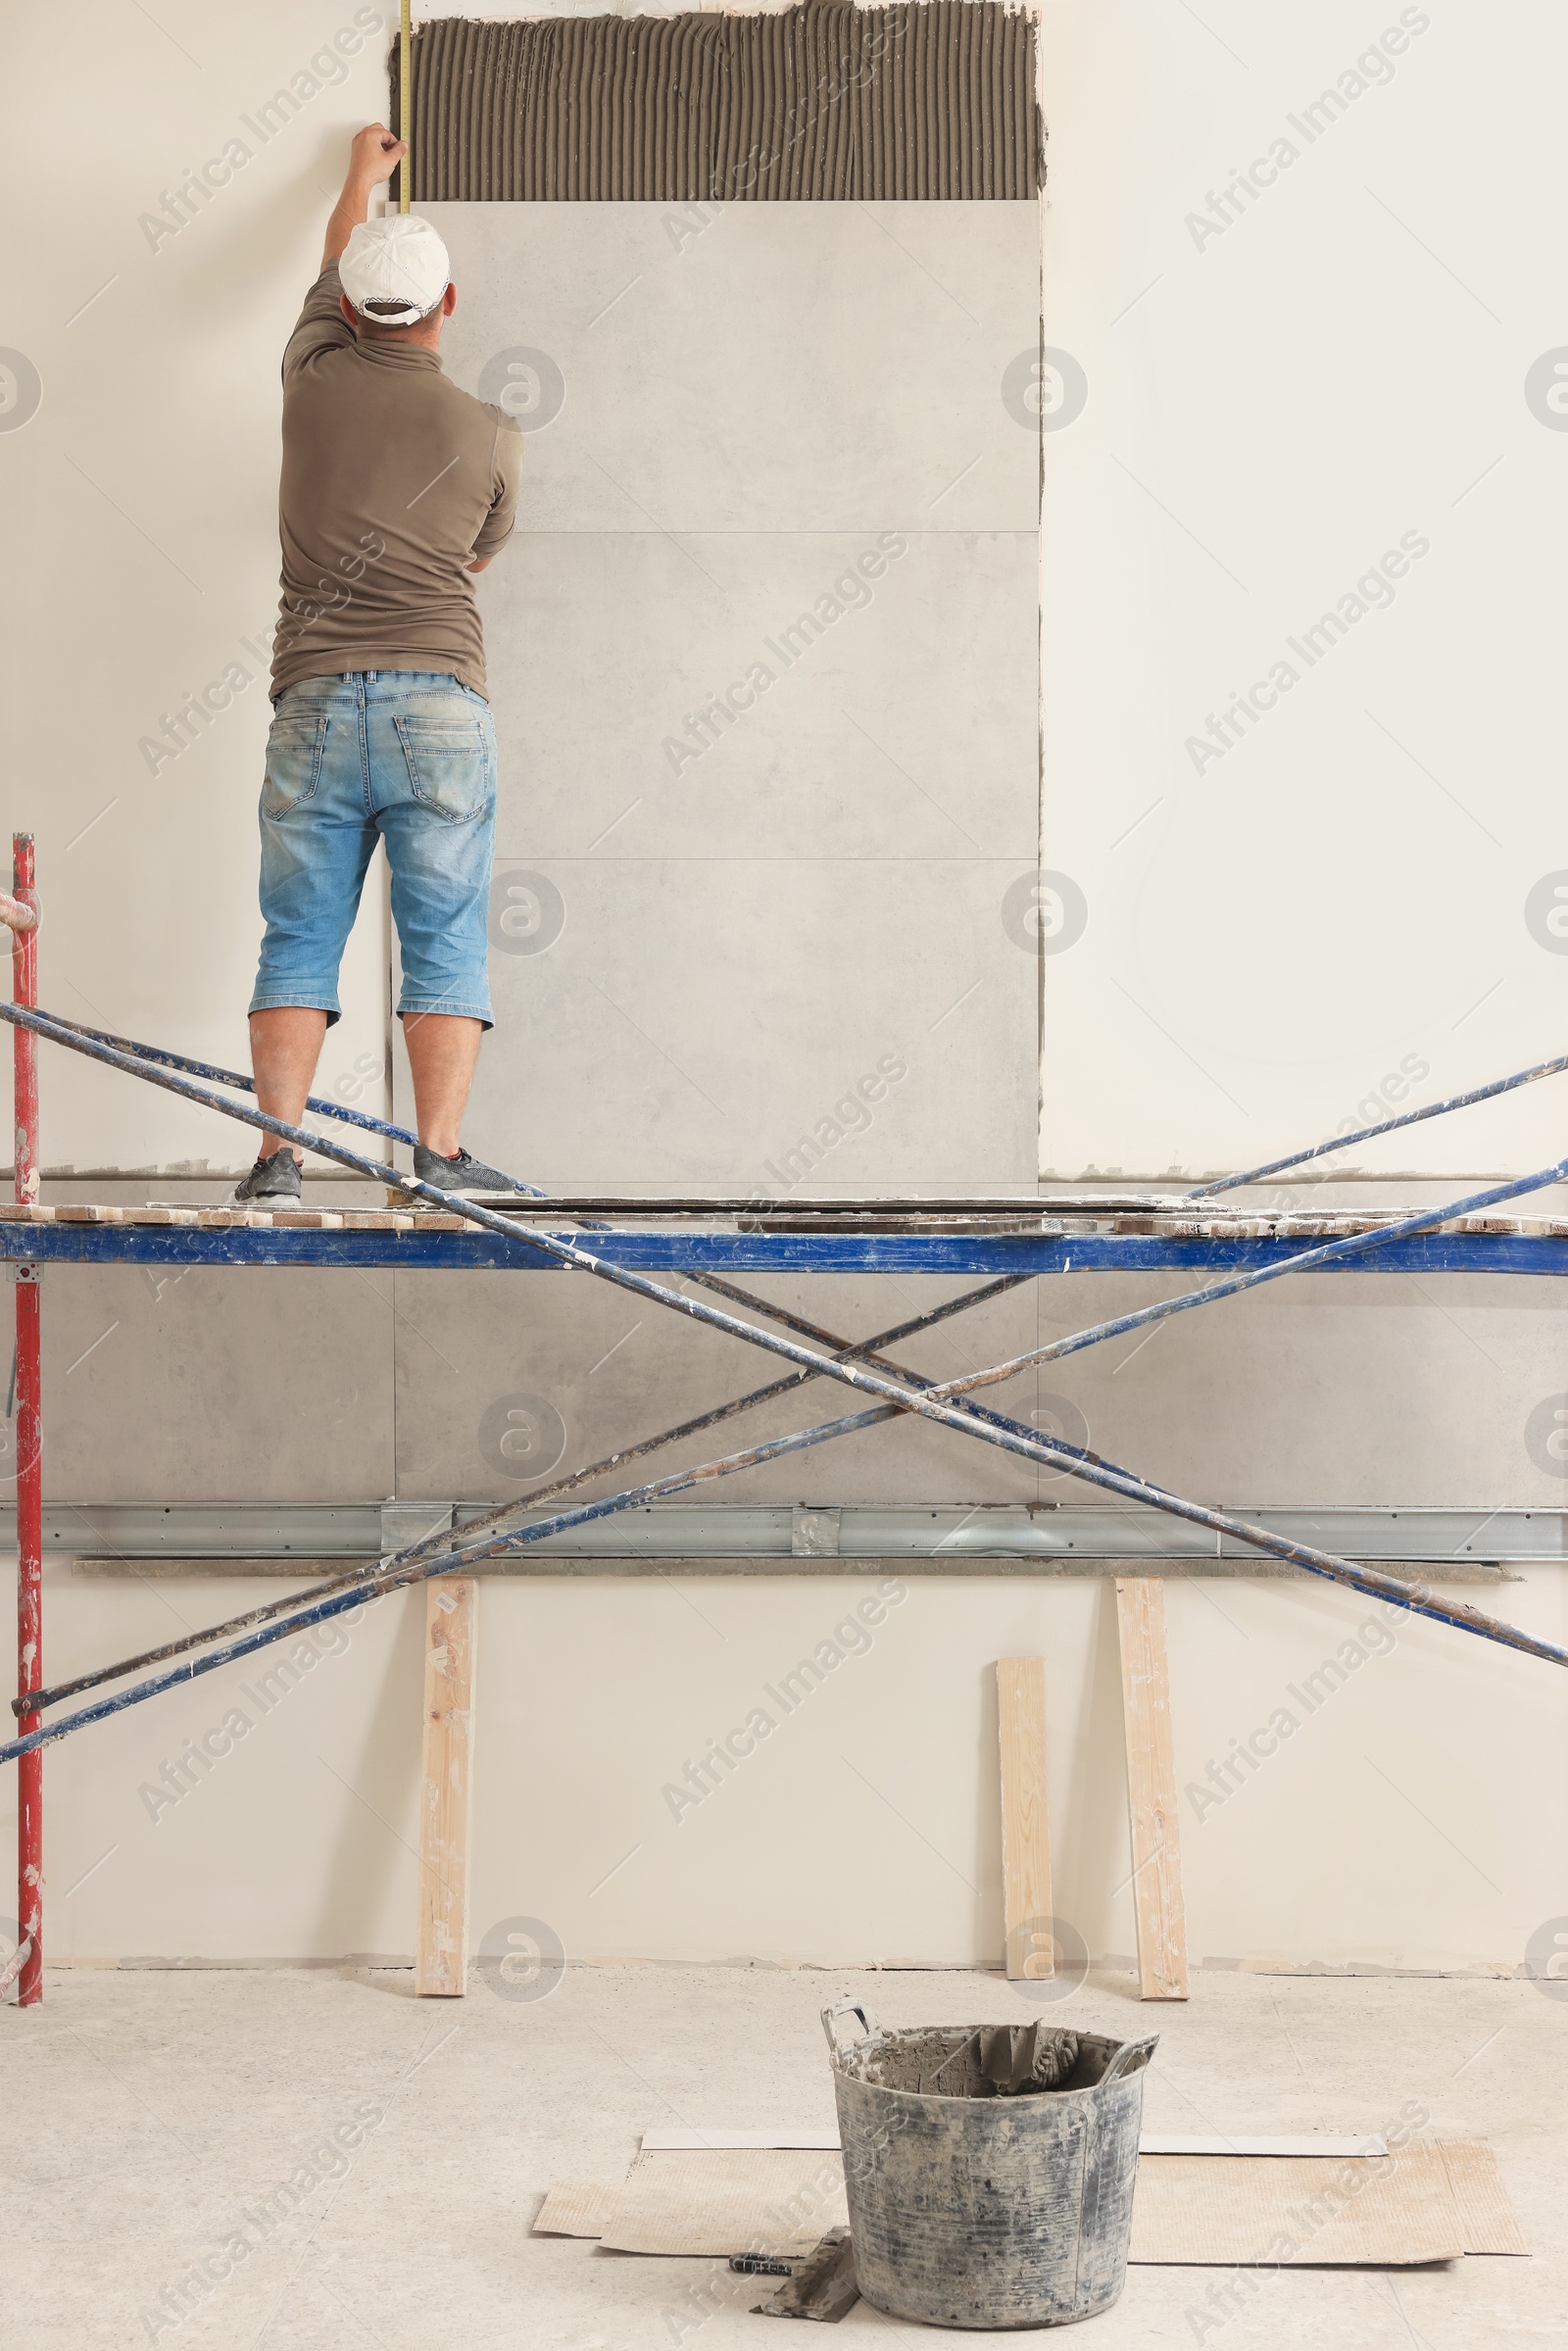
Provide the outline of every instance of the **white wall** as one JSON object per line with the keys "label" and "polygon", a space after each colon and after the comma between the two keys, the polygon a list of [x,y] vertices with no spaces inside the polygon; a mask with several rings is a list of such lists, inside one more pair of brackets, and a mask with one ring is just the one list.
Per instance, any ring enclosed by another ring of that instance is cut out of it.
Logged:
{"label": "white wall", "polygon": [[[1398,16],[1329,4],[1304,16],[1233,1],[1192,16],[1102,1],[1048,9],[1048,339],[1086,370],[1083,414],[1046,438],[1046,861],[1084,891],[1088,928],[1048,961],[1043,1165],[1059,1172],[1231,1165],[1330,1130],[1410,1054],[1445,1092],[1555,1050],[1563,966],[1525,925],[1526,895],[1554,869],[1554,473],[1566,447],[1524,403],[1526,369],[1559,343],[1553,164],[1561,26],[1541,4],[1511,11],[1505,68],[1492,11],[1451,6],[1246,218],[1198,251],[1184,217]],[[339,175],[345,134],[384,103],[370,51],[155,254],[136,219],[353,15],[163,1],[157,16],[87,6],[12,26],[5,82],[13,215],[24,227],[3,337],[39,369],[43,405],[0,445],[14,557],[4,576],[6,814],[39,834],[46,1002],[226,1060],[239,1056],[256,935],[253,808],[266,712],[260,682],[155,780],[137,747],[183,691],[218,677],[273,610],[277,360]],[[544,1919],[572,1952],[966,1959],[1000,1947],[989,1661],[1020,1647],[1048,1656],[1058,1905],[1096,1950],[1132,1948],[1112,1610],[1098,1586],[915,1583],[876,1635],[723,1790],[676,1825],[660,1790],[862,1594],[810,1584],[487,1585],[482,1593],[476,1933],[507,1917]],[[1365,1664],[1239,1796],[1183,1823],[1194,1954],[1400,1963],[1518,1958],[1536,1926],[1567,1908],[1558,1853],[1562,1691],[1552,1670],[1420,1625]],[[180,1804],[152,1820],[138,1790],[254,1677],[220,1678],[70,1742],[48,1761],[51,1941],[57,1954],[295,1955],[411,1947],[418,1603],[378,1610]],[[1521,1440],[1529,1409],[1567,1380],[1550,1286],[1335,1280],[1185,1323],[1130,1362],[1097,1360],[1073,1389],[1106,1449],[1213,1498],[1561,1504],[1562,1486]],[[469,1309],[417,1295],[312,1306],[299,1450],[266,1366],[289,1359],[291,1295],[258,1275],[193,1306],[128,1303],[122,1336],[65,1383],[98,1306],[77,1276],[48,1294],[57,1492],[222,1491],[383,1492],[391,1436],[383,1367],[400,1317],[446,1341]],[[1336,1592],[1230,1583],[1169,1592],[1180,1780],[1195,1781],[1345,1640],[1365,1612]],[[58,1167],[235,1165],[225,1129],[50,1061],[46,1154]],[[1432,552],[1241,747],[1196,775],[1184,737],[1410,527]],[[76,1585],[50,1566],[50,1663],[66,1672],[250,1601],[256,1585]],[[1531,1165],[1558,1151],[1559,1098],[1545,1087],[1367,1162],[1433,1173]],[[656,1424],[702,1376],[649,1335],[572,1411],[581,1441]],[[988,1473],[936,1439],[803,1487],[820,1499],[982,1493]],[[376,905],[359,931],[326,1082],[383,1047],[385,941]],[[399,1488],[446,1492],[421,1436],[481,1490],[434,1389],[404,1381]],[[1476,1596],[1562,1641],[1559,1571]],[[510,1340],[486,1293],[470,1343],[506,1377]],[[1040,1311],[1083,1320],[1128,1294],[1089,1282]],[[342,1400],[373,1356],[374,1428]],[[577,1335],[540,1298],[541,1360]],[[342,1421],[341,1447],[322,1451],[317,1384]]]}
{"label": "white wall", "polygon": [[[264,664],[248,646],[277,615],[276,480],[280,348],[313,275],[351,131],[385,110],[384,36],[355,29],[355,0],[240,11],[212,5],[126,12],[102,0],[8,24],[5,108],[9,194],[22,232],[8,271],[5,343],[26,356],[42,385],[37,414],[0,436],[0,482],[12,554],[0,591],[6,660],[4,825],[34,830],[47,927],[40,945],[42,1001],[73,1016],[236,1064],[257,949],[255,797],[268,716]],[[55,1056],[45,1084],[44,1153],[50,1167],[238,1166],[250,1156],[240,1130]],[[333,1032],[322,1075],[328,1084],[365,1050],[384,1053],[384,952],[378,904],[370,904],[351,951],[343,1023]],[[199,739],[153,774],[140,744],[234,662],[251,678]],[[173,236],[141,224],[188,171],[214,160],[233,173]],[[244,122],[280,87],[337,74],[266,143]],[[335,34],[358,53],[330,62]]]}
{"label": "white wall", "polygon": [[[1084,2],[1047,9],[1051,196],[1047,232],[1047,343],[1069,351],[1089,379],[1083,414],[1047,434],[1045,861],[1075,879],[1090,908],[1082,940],[1047,959],[1044,1166],[1150,1171],[1247,1165],[1342,1125],[1391,1073],[1395,1100],[1437,1099],[1560,1051],[1568,941],[1526,914],[1536,886],[1561,869],[1556,542],[1562,521],[1568,412],[1525,397],[1530,369],[1565,340],[1557,217],[1557,91],[1568,32],[1559,10],[1470,6],[1160,9]],[[1544,1089],[1372,1148],[1373,1168],[1522,1171],[1562,1155],[1562,1097]],[[1289,647],[1409,532],[1429,546],[1314,666]],[[1221,757],[1187,744],[1255,679],[1278,699]],[[1207,199],[1258,157],[1273,175],[1221,228],[1204,224]],[[1343,79],[1345,111],[1311,139],[1302,110]],[[1403,1095],[1400,1063],[1428,1072]],[[1265,683],[1282,659],[1299,681]]]}

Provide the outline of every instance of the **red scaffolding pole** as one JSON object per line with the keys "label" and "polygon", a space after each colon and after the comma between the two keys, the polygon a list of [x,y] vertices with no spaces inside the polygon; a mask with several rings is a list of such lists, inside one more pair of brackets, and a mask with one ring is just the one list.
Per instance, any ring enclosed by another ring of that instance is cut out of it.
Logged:
{"label": "red scaffolding pole", "polygon": [[[41,1340],[37,1266],[24,1262],[16,1270],[16,1394],[19,1694],[42,1687]],[[20,1760],[18,1834],[18,1950],[25,1952],[17,1981],[20,2005],[36,2004],[42,1996],[42,1756],[37,1749]],[[14,1032],[15,1198],[18,1202],[36,1202],[39,1194],[37,1038],[20,1027]],[[31,1007],[37,1004],[36,927],[14,937],[14,1002]],[[14,834],[13,896],[36,915],[33,838],[29,832]],[[36,1728],[37,1715],[24,1717],[24,1729]]]}

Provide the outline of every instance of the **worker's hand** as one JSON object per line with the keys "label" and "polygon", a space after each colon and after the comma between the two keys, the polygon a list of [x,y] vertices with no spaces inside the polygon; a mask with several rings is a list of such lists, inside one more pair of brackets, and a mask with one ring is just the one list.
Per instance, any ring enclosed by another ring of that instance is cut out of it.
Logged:
{"label": "worker's hand", "polygon": [[387,180],[406,153],[405,143],[381,123],[372,123],[358,133],[352,141],[349,179],[365,186],[374,186]]}
{"label": "worker's hand", "polygon": [[407,152],[405,143],[394,136],[383,123],[371,123],[357,134],[352,142],[349,168],[341,194],[327,223],[321,263],[322,269],[340,258],[355,227],[367,220],[372,189],[387,180]]}

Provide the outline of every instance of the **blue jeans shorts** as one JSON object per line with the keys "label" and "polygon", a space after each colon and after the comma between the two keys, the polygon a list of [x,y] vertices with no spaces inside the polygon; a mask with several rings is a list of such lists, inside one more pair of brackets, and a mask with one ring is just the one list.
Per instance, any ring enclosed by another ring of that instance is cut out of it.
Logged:
{"label": "blue jeans shorts", "polygon": [[403,974],[399,1013],[439,1012],[492,1020],[487,975],[487,928],[496,815],[496,747],[489,704],[448,672],[368,671],[305,679],[284,691],[273,710],[260,808],[261,857],[260,903],[266,925],[251,1010],[299,1005],[323,1009],[330,1025],[339,1018],[338,970],[378,836],[386,846]]}

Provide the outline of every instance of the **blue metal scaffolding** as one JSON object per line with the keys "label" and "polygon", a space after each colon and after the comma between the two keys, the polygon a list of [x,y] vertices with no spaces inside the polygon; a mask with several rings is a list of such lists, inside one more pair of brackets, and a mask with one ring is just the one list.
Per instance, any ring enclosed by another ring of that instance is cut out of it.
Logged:
{"label": "blue metal scaffolding", "polygon": [[[755,1201],[551,1203],[531,1185],[494,1205],[453,1196],[313,1131],[269,1119],[269,1130],[410,1200],[408,1213],[17,1206],[0,1215],[0,1252],[19,1262],[375,1265],[579,1271],[783,1358],[792,1376],[513,1501],[467,1528],[462,1544],[446,1533],[319,1589],[55,1688],[24,1690],[13,1710],[35,1726],[0,1749],[7,1761],[382,1593],[824,1443],[908,1412],[1421,1614],[1562,1665],[1568,1651],[1441,1594],[1178,1496],[1116,1465],[974,1401],[975,1392],[1115,1336],[1293,1273],[1348,1269],[1568,1272],[1568,1225],[1494,1217],[1499,1204],[1568,1180],[1568,1160],[1414,1214],[1343,1218],[1260,1217],[1198,1204],[1219,1186],[1177,1200],[1108,1194],[1039,1200],[814,1202],[768,1209]],[[1217,1278],[953,1381],[936,1384],[885,1357],[886,1346],[999,1290],[1047,1272],[1209,1267]],[[723,1278],[740,1270],[986,1273],[992,1286],[867,1342],[850,1343]],[[814,1378],[829,1378],[876,1400],[866,1408],[535,1521],[507,1527],[521,1511]],[[0,1015],[38,1036],[248,1124],[258,1122],[249,1078],[18,1006],[0,1006]],[[1565,1057],[1270,1164],[1268,1174],[1561,1071]],[[185,1663],[46,1724],[37,1718],[63,1698],[177,1654]],[[650,1277],[674,1271],[784,1328],[767,1329]],[[412,1144],[408,1131],[316,1099],[311,1109],[394,1142]]]}
{"label": "blue metal scaffolding", "polygon": [[[42,1746],[410,1584],[423,1582],[907,1414],[1202,1528],[1233,1543],[1559,1666],[1568,1650],[1437,1592],[1175,1494],[1130,1471],[979,1402],[977,1392],[1119,1335],[1296,1273],[1337,1271],[1556,1275],[1568,1272],[1568,1221],[1497,1214],[1502,1205],[1568,1180],[1568,1159],[1417,1213],[1330,1215],[1232,1206],[1215,1196],[1563,1071],[1564,1057],[1177,1196],[1102,1189],[1019,1198],[818,1200],[549,1200],[529,1183],[484,1202],[445,1193],[328,1136],[268,1117],[268,1130],[409,1202],[383,1210],[42,1205],[31,1172],[14,1206],[0,1207],[0,1253],[30,1284],[43,1263],[334,1267],[572,1272],[605,1282],[782,1359],[781,1375],[760,1389],[512,1499],[454,1533],[449,1529],[314,1588],[49,1688],[41,1680],[35,1574],[22,1580],[35,1634],[13,1707],[21,1731],[0,1752],[34,1773]],[[1146,1273],[1176,1270],[1202,1276],[1194,1287],[941,1384],[891,1357],[889,1347],[1031,1279],[1079,1271]],[[0,1010],[18,1032],[20,1072],[40,1038],[250,1126],[262,1123],[249,1077],[32,1009],[18,957],[19,1002]],[[981,1286],[857,1342],[736,1285],[731,1276],[760,1272],[984,1276]],[[820,1378],[851,1388],[864,1399],[861,1409],[518,1524],[519,1517]],[[413,1145],[408,1130],[314,1097],[308,1109],[391,1144]],[[30,943],[35,907],[0,893],[0,920]],[[68,1699],[116,1682],[123,1686],[71,1712],[52,1712]],[[34,1985],[41,1934],[35,1900],[25,1959]],[[42,1495],[36,1448],[25,1470],[32,1503]],[[35,1161],[35,1115],[27,1136],[29,1172]]]}

